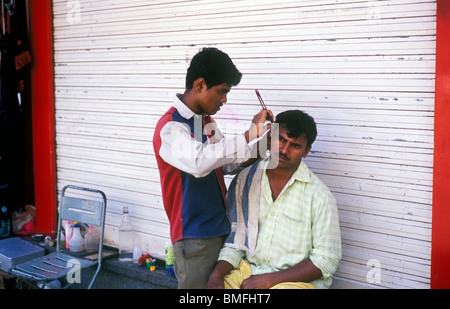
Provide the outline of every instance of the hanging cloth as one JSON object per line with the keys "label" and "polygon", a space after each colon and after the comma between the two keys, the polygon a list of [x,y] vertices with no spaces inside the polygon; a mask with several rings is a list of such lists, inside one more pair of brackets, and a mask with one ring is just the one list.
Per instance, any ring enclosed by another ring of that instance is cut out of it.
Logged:
{"label": "hanging cloth", "polygon": [[1,75],[0,80],[1,84],[0,103],[0,238],[10,236],[12,226],[11,222],[12,212],[25,205],[24,192],[28,191],[25,187],[24,180],[26,176],[25,167],[26,157],[29,153],[28,148],[24,146],[26,139],[24,130],[25,124],[31,123],[31,118],[24,117],[23,109],[24,105],[28,111],[32,110],[29,93],[29,69],[31,61],[31,54],[29,49],[27,27],[27,20],[25,0],[2,0],[1,13],[2,19],[0,36],[1,58]]}

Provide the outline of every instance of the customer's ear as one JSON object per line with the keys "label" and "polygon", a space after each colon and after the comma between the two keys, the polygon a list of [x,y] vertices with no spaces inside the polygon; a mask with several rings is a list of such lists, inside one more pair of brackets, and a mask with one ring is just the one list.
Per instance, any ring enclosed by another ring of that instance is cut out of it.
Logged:
{"label": "customer's ear", "polygon": [[305,158],[306,158],[310,151],[312,147],[312,145],[309,145],[304,153],[302,157]]}

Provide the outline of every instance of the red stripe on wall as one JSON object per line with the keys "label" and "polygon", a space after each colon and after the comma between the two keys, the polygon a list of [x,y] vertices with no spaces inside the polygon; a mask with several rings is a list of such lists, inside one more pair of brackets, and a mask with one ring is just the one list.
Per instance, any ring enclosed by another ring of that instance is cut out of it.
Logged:
{"label": "red stripe on wall", "polygon": [[448,54],[450,50],[450,1],[446,0],[437,0],[437,26],[436,49],[436,80],[435,97],[434,158],[433,181],[433,199],[431,265],[431,288],[450,288],[450,58]]}
{"label": "red stripe on wall", "polygon": [[29,11],[30,39],[33,63],[31,71],[32,91],[32,117],[35,189],[36,218],[37,232],[44,233],[49,235],[56,231],[57,216],[56,209],[56,182],[55,159],[55,151],[54,96],[54,76],[52,18],[52,0],[29,0]]}

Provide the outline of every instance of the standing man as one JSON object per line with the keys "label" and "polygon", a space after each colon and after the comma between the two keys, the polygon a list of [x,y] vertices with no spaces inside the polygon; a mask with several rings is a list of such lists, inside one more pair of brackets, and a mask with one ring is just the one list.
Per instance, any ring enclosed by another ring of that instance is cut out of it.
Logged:
{"label": "standing man", "polygon": [[[311,172],[302,160],[307,156],[317,135],[316,125],[312,117],[298,110],[280,112],[272,126],[272,136],[275,126],[279,126],[279,149],[271,149],[269,160],[262,161],[244,169],[236,176],[230,186],[228,194],[228,204],[232,226],[232,231],[220,253],[219,260],[208,282],[208,288],[247,288],[252,289],[275,288],[328,288],[331,283],[331,277],[336,270],[341,257],[341,239],[336,201],[331,192],[321,180]],[[274,168],[268,168],[268,163],[276,156],[279,164]]]}
{"label": "standing man", "polygon": [[230,138],[224,138],[210,115],[214,115],[227,100],[227,95],[232,86],[239,84],[242,76],[227,54],[215,48],[204,48],[193,57],[186,76],[186,88],[183,94],[178,94],[174,97],[173,106],[161,117],[156,126],[153,141],[154,150],[160,174],[163,202],[170,224],[170,234],[174,249],[175,264],[174,269],[178,282],[178,288],[204,288],[213,269],[224,240],[231,230],[226,208],[226,190],[222,168],[228,172],[236,168],[242,163],[254,161],[250,156],[249,142],[263,133],[262,125],[266,119],[266,114],[272,115],[271,111],[263,110],[254,116],[250,129],[243,134]]}

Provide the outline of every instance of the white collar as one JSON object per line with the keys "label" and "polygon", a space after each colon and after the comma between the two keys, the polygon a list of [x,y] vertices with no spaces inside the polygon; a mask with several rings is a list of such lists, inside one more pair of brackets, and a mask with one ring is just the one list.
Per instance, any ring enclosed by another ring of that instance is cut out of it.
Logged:
{"label": "white collar", "polygon": [[180,95],[181,97],[181,94],[176,94],[173,99],[173,106],[177,109],[179,113],[183,118],[188,119],[193,118],[191,117],[196,116],[200,118],[203,115],[198,115],[194,113],[191,109],[182,102],[179,96]]}

